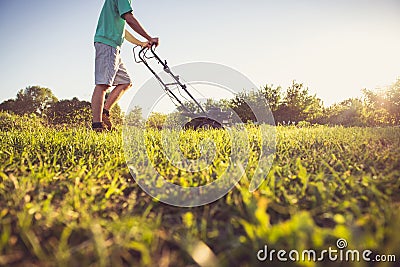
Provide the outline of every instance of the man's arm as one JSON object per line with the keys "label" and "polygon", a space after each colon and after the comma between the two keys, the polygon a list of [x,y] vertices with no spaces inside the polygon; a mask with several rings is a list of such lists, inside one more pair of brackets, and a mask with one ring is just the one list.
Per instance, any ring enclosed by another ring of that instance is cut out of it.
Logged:
{"label": "man's arm", "polygon": [[150,45],[154,45],[152,44],[158,45],[158,38],[153,38],[145,31],[141,25],[133,15],[133,14],[129,12],[130,13],[126,13],[122,16],[130,27],[136,32],[142,36],[147,39]]}
{"label": "man's arm", "polygon": [[143,42],[139,40],[130,33],[129,31],[125,30],[125,34],[124,38],[131,43],[136,45],[144,47],[148,45],[148,42]]}

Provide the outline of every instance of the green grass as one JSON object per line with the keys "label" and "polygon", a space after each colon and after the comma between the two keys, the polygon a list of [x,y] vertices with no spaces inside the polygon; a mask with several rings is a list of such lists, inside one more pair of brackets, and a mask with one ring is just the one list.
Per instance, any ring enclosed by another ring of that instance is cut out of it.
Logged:
{"label": "green grass", "polygon": [[[248,192],[249,178],[254,171],[253,164],[260,150],[251,145],[250,165],[246,168],[246,175],[234,189],[221,199],[208,205],[196,208],[177,208],[155,201],[141,190],[130,174],[124,156],[121,132],[98,134],[85,129],[55,130],[43,127],[36,127],[28,129],[9,129],[0,133],[0,265],[73,266],[182,266],[202,264],[201,253],[217,266],[266,266],[257,260],[256,253],[267,244],[270,249],[322,249],[335,248],[337,238],[346,238],[350,249],[370,249],[379,254],[395,254],[400,261],[400,232],[397,225],[400,220],[400,128],[332,128],[326,127],[304,128],[277,128],[277,150],[272,168],[262,186],[253,193]],[[188,174],[179,173],[162,157],[159,132],[149,131],[146,136],[139,128],[132,138],[138,142],[146,141],[149,145],[147,152],[159,171],[174,183],[195,186],[213,181],[225,165],[215,164],[214,169],[203,172],[190,181]],[[197,158],[199,152],[192,144],[205,137],[205,132],[188,132],[181,135],[181,148],[188,157]],[[224,162],[231,145],[221,132],[213,131],[206,134],[216,139],[219,163]],[[146,162],[146,151],[137,150],[130,164]],[[134,165],[138,174],[145,175],[153,166],[149,163]],[[319,265],[309,262],[302,262],[297,265]],[[251,137],[257,140],[257,132]]]}

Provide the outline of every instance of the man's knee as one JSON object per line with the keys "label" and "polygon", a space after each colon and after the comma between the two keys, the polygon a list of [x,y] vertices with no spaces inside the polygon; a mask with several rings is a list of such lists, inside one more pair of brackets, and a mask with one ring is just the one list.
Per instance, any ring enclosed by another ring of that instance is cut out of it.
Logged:
{"label": "man's knee", "polygon": [[95,86],[95,90],[106,91],[110,88],[110,86],[106,84],[98,84]]}
{"label": "man's knee", "polygon": [[127,83],[129,84],[120,84],[117,86],[120,90],[125,91],[132,87],[132,83]]}
{"label": "man's knee", "polygon": [[131,88],[132,87],[132,83],[128,83],[130,84],[125,84],[124,89],[125,90],[127,90]]}

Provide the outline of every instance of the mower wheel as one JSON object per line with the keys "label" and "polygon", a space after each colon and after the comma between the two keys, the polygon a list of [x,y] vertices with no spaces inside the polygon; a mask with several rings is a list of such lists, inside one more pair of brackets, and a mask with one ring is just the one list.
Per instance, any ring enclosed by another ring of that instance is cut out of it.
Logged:
{"label": "mower wheel", "polygon": [[185,129],[183,130],[194,129],[192,130],[205,129],[203,130],[212,129],[223,129],[223,128],[222,124],[215,120],[210,118],[204,117],[197,117],[199,118],[195,118],[185,124],[183,128]]}

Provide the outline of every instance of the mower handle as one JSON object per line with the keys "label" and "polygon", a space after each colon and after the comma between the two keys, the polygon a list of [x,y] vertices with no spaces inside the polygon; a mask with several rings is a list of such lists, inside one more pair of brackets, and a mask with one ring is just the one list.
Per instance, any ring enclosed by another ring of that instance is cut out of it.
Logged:
{"label": "mower handle", "polygon": [[[159,75],[155,71],[146,60],[154,58],[158,61],[158,63],[162,65],[165,72],[169,74],[175,81],[173,84],[178,86],[184,90],[188,95],[197,105],[204,114],[205,110],[187,89],[187,86],[181,82],[179,76],[173,74],[170,69],[168,65],[166,60],[163,61],[155,52],[156,43],[148,47],[149,46],[142,47],[138,53],[139,61],[136,57],[135,49],[139,46],[135,46],[133,49],[133,52],[136,63],[143,63],[150,71],[162,85],[164,90],[178,102],[186,111],[191,112],[184,104],[169,88],[169,84],[165,83]],[[150,50],[153,56],[147,56],[146,54]]]}
{"label": "mower handle", "polygon": [[[157,46],[158,45],[154,44],[149,48],[148,46],[142,47],[138,53],[138,55],[139,61],[136,56],[135,49],[140,46],[136,46],[133,48],[133,52],[136,64],[137,63],[146,63],[146,59],[150,59],[155,58],[158,62],[160,64],[164,67],[164,71],[165,69],[168,73],[169,68],[167,64],[166,60],[164,61],[156,54],[155,49]],[[153,54],[151,56],[147,56],[148,51],[149,51]]]}
{"label": "mower handle", "polygon": [[[155,49],[157,45],[156,44],[152,44],[150,48],[147,46],[142,47],[137,54],[138,56],[138,58],[137,59],[136,53],[136,49],[142,46],[138,45],[134,46],[133,49],[134,58],[136,63],[141,63],[145,60],[143,59],[150,59],[156,56],[157,57],[155,53]],[[148,57],[147,55],[146,55],[149,50],[152,52],[153,56]],[[139,61],[138,59],[139,57]]]}

